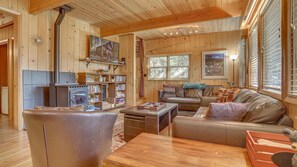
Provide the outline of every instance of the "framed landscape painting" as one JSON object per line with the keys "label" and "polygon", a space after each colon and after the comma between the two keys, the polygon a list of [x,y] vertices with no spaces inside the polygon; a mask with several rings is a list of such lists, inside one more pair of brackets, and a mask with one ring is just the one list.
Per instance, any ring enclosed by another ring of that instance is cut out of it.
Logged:
{"label": "framed landscape painting", "polygon": [[227,60],[226,56],[227,54],[227,50],[220,50],[218,51],[214,51],[202,52],[202,79],[227,79],[228,70],[227,67]]}

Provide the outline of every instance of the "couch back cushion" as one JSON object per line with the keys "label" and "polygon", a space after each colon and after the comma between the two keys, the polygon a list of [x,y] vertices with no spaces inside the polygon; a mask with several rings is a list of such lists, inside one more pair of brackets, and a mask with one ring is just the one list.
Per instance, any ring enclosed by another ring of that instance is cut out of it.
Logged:
{"label": "couch back cushion", "polygon": [[203,90],[199,89],[185,89],[185,97],[190,98],[201,98],[203,93]]}
{"label": "couch back cushion", "polygon": [[203,96],[213,96],[213,92],[216,91],[217,91],[224,86],[220,85],[206,85],[205,89],[203,91]]}
{"label": "couch back cushion", "polygon": [[185,97],[185,90],[183,88],[183,84],[177,84],[175,89],[176,91],[176,97]]}
{"label": "couch back cushion", "polygon": [[247,89],[243,89],[241,90],[240,91],[233,100],[233,102],[240,103],[245,103],[251,98],[258,93],[252,90]]}
{"label": "couch back cushion", "polygon": [[263,95],[258,93],[253,96],[246,102],[247,104],[246,106],[248,111],[243,121],[244,122],[260,123],[271,124],[277,124],[283,115],[285,115],[285,110],[284,106],[281,101],[280,101],[269,96]]}

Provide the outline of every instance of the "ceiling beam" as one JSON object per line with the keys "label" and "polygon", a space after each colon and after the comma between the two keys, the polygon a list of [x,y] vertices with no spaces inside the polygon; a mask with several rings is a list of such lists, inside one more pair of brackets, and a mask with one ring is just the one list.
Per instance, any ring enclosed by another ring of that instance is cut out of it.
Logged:
{"label": "ceiling beam", "polygon": [[70,2],[74,0],[31,0],[29,1],[30,3],[29,10],[30,14],[38,14],[45,11],[50,10],[57,7],[61,6]]}
{"label": "ceiling beam", "polygon": [[245,8],[246,6],[246,2],[241,2],[237,3],[233,3],[226,5],[218,7],[211,7],[198,10],[186,13],[165,16],[142,21],[140,21],[113,28],[109,27],[102,27],[100,28],[101,36],[103,37],[107,36],[118,35],[136,32],[151,29],[166,27],[177,25],[206,21],[226,18],[231,17],[235,17],[242,16]]}

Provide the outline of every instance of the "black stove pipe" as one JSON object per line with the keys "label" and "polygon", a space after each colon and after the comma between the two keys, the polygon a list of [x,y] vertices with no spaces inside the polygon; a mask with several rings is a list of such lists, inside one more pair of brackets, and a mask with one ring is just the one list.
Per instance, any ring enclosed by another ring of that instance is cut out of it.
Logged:
{"label": "black stove pipe", "polygon": [[54,27],[54,84],[60,83],[60,28],[61,30],[60,26],[65,16],[65,9],[61,7],[60,9],[59,7],[59,14],[55,22]]}

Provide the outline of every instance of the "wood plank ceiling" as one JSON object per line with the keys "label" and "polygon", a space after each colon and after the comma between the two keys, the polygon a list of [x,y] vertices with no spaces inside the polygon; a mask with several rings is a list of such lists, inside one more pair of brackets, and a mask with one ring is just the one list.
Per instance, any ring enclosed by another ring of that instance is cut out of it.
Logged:
{"label": "wood plank ceiling", "polygon": [[168,27],[149,30],[141,31],[134,33],[139,37],[145,39],[154,39],[171,37],[182,36],[200,34],[219,32],[222,32],[239,30],[241,25],[241,18],[243,17],[230,17],[232,18],[221,19],[209,21],[200,22],[175,26]]}
{"label": "wood plank ceiling", "polygon": [[[229,27],[229,23],[239,22],[240,16],[244,13],[248,0],[74,0],[67,4],[75,9],[67,14],[101,28],[103,30],[110,29],[114,29],[142,21],[147,21],[162,17],[176,15],[184,14],[214,7],[219,7],[225,11],[230,17],[230,19],[211,20],[211,21],[185,25],[181,27],[179,26],[175,31],[180,30],[182,34],[186,34],[181,31],[187,31],[190,32],[190,27],[204,27],[201,29],[197,30],[200,33],[216,32],[221,30],[232,30],[236,28],[232,27]],[[159,28],[152,30],[148,30],[142,33],[138,32],[137,34],[146,38],[154,38],[164,36],[164,32],[169,32],[169,29],[174,29],[174,27],[168,27],[166,28]],[[193,28],[194,33],[197,29]],[[232,8],[235,4],[236,8]],[[220,27],[222,25],[227,27]],[[233,5],[231,8],[230,5]]]}

